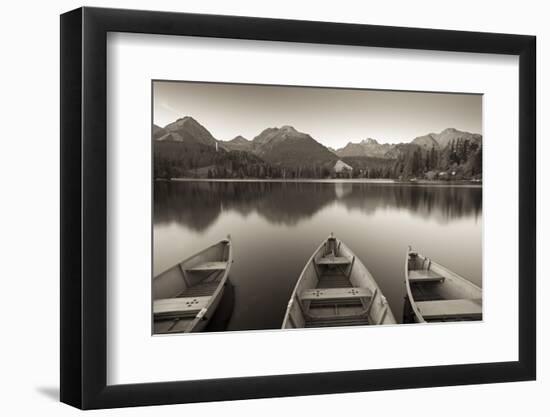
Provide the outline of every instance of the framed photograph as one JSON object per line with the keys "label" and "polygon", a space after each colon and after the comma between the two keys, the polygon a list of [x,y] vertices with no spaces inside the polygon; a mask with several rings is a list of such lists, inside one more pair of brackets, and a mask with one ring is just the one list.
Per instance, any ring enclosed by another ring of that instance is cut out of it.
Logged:
{"label": "framed photograph", "polygon": [[535,37],[527,36],[226,16],[89,8],[82,8],[61,15],[61,401],[85,409],[533,380],[536,375]]}

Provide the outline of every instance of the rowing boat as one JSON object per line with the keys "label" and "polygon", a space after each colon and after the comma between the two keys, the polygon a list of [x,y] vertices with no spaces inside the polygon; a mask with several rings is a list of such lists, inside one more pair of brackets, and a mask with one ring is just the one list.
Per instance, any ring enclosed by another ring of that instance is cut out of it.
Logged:
{"label": "rowing boat", "polygon": [[405,322],[421,322],[468,321],[482,319],[482,289],[464,278],[409,247],[407,251],[405,263],[405,279],[408,303],[405,309]]}
{"label": "rowing boat", "polygon": [[154,334],[199,332],[203,330],[214,313],[222,297],[232,262],[232,250],[230,237],[209,247],[192,256],[154,277],[152,286],[153,302],[153,330]]}
{"label": "rowing boat", "polygon": [[389,324],[397,323],[386,299],[371,274],[361,261],[342,241],[337,239],[331,234],[315,251],[306,264],[299,277],[288,304],[282,326],[283,329],[296,328],[354,326]]}

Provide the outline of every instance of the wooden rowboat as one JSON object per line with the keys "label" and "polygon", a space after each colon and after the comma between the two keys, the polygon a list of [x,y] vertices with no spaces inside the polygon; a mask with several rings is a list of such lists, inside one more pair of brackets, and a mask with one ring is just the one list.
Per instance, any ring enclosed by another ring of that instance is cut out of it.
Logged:
{"label": "wooden rowboat", "polygon": [[307,262],[299,278],[290,298],[282,326],[283,329],[294,328],[355,326],[362,325],[396,324],[396,321],[387,301],[371,274],[358,257],[341,241],[337,239],[332,235],[322,243]]}
{"label": "wooden rowboat", "polygon": [[466,321],[482,319],[482,289],[471,282],[430,259],[414,251],[409,247],[407,251],[405,263],[405,276],[408,304],[405,309],[405,322],[421,322]]}
{"label": "wooden rowboat", "polygon": [[205,249],[154,277],[152,286],[153,302],[153,328],[155,334],[168,333],[179,333],[198,332],[204,329],[220,302],[233,260],[230,236],[226,240],[222,240],[214,245]]}

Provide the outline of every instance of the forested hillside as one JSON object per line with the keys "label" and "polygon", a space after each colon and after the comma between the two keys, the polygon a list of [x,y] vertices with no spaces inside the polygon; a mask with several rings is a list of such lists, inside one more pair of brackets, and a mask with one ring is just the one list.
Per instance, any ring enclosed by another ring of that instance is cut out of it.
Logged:
{"label": "forested hillside", "polygon": [[[349,178],[376,178],[445,180],[480,179],[482,172],[482,139],[480,135],[449,128],[438,134],[432,133],[414,138],[410,143],[390,144],[381,144],[374,139],[367,139],[355,144],[351,142],[344,148],[334,151],[324,146],[308,134],[300,132],[293,127],[267,128],[250,141],[240,135],[229,141],[219,141],[203,125],[187,115],[164,127],[153,125],[154,167],[155,178],[322,178],[340,177]],[[353,168],[339,173],[333,168],[339,159]]]}

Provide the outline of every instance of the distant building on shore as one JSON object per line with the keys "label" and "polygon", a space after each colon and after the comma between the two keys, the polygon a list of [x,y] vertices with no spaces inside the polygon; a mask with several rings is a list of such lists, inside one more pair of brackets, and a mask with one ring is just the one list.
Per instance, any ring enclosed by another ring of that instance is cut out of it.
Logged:
{"label": "distant building on shore", "polygon": [[335,164],[333,168],[333,170],[336,174],[345,175],[343,174],[347,174],[349,175],[353,171],[352,167],[341,160],[338,160]]}

